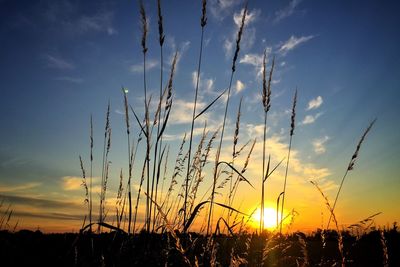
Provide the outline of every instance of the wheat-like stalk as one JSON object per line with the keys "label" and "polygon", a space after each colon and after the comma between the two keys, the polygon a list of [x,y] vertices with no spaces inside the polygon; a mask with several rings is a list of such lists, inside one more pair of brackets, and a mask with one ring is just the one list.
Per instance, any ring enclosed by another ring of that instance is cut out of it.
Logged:
{"label": "wheat-like stalk", "polygon": [[[333,206],[333,210],[335,209],[339,195],[341,191],[345,178],[346,178],[349,171],[353,170],[355,162],[358,156],[362,143],[363,143],[366,136],[376,121],[376,119],[374,119],[369,125],[364,132],[360,139],[358,143],[355,151],[351,158],[347,168],[343,177],[342,178],[338,191],[336,195],[335,200]],[[327,227],[328,229],[332,218],[332,215],[331,215],[328,221]]]}
{"label": "wheat-like stalk", "polygon": [[[265,188],[264,186],[266,178],[268,174],[268,170],[265,174],[266,154],[266,144],[267,122],[267,116],[270,109],[271,103],[271,86],[272,76],[274,68],[275,58],[273,59],[271,69],[269,75],[268,84],[266,78],[266,61],[267,53],[264,49],[263,64],[263,70],[262,93],[262,102],[264,109],[264,117],[263,140],[263,157],[261,183],[262,188],[261,189],[261,199],[260,222],[260,235],[264,228],[264,208]],[[270,162],[268,161],[268,167]]]}
{"label": "wheat-like stalk", "polygon": [[89,191],[89,218],[90,228],[90,232],[92,232],[92,209],[93,205],[92,202],[92,198],[93,172],[93,149],[94,145],[93,132],[93,123],[92,114],[90,117],[90,172]]}
{"label": "wheat-like stalk", "polygon": [[[281,214],[281,218],[283,218],[283,214],[285,198],[286,194],[286,187],[288,171],[289,165],[291,148],[292,144],[292,138],[294,134],[295,124],[296,109],[297,95],[297,89],[296,89],[293,101],[292,111],[291,118],[291,122],[290,137],[289,144],[287,161],[285,173],[285,177],[284,182],[282,199]],[[282,232],[282,226],[283,220],[281,220],[280,225],[280,235]]]}
{"label": "wheat-like stalk", "polygon": [[341,258],[341,266],[344,267],[345,267],[345,258],[343,249],[344,249],[342,234],[339,228],[337,220],[334,212],[334,208],[330,205],[330,203],[328,199],[319,186],[316,181],[310,181],[317,189],[320,193],[323,198],[324,198],[326,206],[330,213],[335,224],[336,230],[338,234],[338,248]]}
{"label": "wheat-like stalk", "polygon": [[189,152],[188,156],[186,176],[185,185],[185,194],[183,212],[183,224],[185,225],[186,221],[187,211],[187,197],[189,193],[189,175],[191,159],[191,154],[193,138],[193,133],[195,121],[196,111],[197,106],[198,94],[200,79],[201,68],[203,48],[204,30],[207,21],[206,14],[206,6],[207,0],[202,0],[202,7],[201,28],[200,49],[199,54],[197,70],[196,77],[196,84],[194,98],[193,112],[192,113],[191,128],[189,138]]}
{"label": "wheat-like stalk", "polygon": [[212,211],[214,201],[216,184],[218,175],[218,168],[217,168],[221,151],[224,133],[226,120],[229,104],[231,90],[233,78],[236,69],[235,65],[237,60],[240,49],[240,43],[242,36],[246,18],[247,10],[247,2],[246,2],[241,21],[241,24],[237,36],[236,43],[236,47],[232,63],[232,70],[228,89],[224,115],[223,120],[222,128],[220,137],[220,141],[217,150],[216,154],[212,188],[210,206],[208,215],[207,230],[207,235],[209,235],[211,228],[211,223]]}

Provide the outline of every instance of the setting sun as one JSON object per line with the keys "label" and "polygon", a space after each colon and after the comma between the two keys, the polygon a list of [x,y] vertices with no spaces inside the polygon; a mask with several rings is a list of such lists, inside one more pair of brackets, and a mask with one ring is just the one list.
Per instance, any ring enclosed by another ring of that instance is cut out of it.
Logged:
{"label": "setting sun", "polygon": [[[277,212],[276,208],[270,207],[265,207],[264,210],[264,229],[273,230],[277,227],[277,225],[279,222],[281,217],[279,213],[277,216]],[[253,227],[258,228],[260,227],[261,213],[261,208],[257,208],[257,209],[252,216],[252,223]],[[286,212],[284,212],[285,216]],[[277,221],[277,217],[278,215],[278,219]],[[284,222],[285,223],[286,219]]]}

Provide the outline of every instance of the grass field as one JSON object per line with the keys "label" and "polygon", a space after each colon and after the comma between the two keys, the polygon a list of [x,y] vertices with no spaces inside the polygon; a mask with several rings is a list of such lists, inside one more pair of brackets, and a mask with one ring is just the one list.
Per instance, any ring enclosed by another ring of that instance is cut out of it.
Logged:
{"label": "grass field", "polygon": [[[143,107],[130,105],[129,89],[121,87],[124,128],[117,131],[123,132],[126,144],[125,151],[120,151],[127,163],[120,171],[116,195],[109,194],[110,173],[114,131],[110,117],[111,102],[105,110],[104,139],[96,143],[92,115],[88,126],[90,154],[87,158],[78,156],[82,177],[82,195],[84,216],[80,233],[64,233],[44,234],[39,231],[18,230],[11,223],[13,216],[12,207],[1,203],[0,248],[1,265],[6,266],[205,266],[400,266],[400,235],[396,223],[391,226],[377,226],[374,221],[378,213],[344,228],[336,219],[337,205],[342,199],[341,193],[354,168],[376,120],[369,123],[353,145],[353,155],[338,155],[348,160],[333,201],[328,200],[323,188],[310,176],[310,185],[320,197],[329,219],[321,224],[321,228],[307,233],[296,231],[291,228],[298,214],[294,208],[289,212],[287,186],[292,166],[293,148],[300,143],[295,134],[298,129],[298,103],[302,96],[301,88],[294,88],[287,111],[289,118],[286,129],[288,140],[283,159],[272,158],[268,149],[271,109],[274,105],[273,93],[275,69],[279,63],[279,57],[272,56],[264,49],[260,66],[259,113],[263,120],[261,131],[262,140],[253,138],[244,142],[240,139],[245,109],[242,100],[233,108],[231,100],[237,87],[235,77],[249,14],[247,1],[241,10],[230,63],[226,68],[230,77],[224,90],[217,93],[209,103],[200,105],[200,78],[204,66],[203,53],[206,48],[204,34],[207,30],[208,2],[203,0],[199,12],[199,51],[195,58],[197,69],[193,76],[195,87],[190,105],[190,128],[181,133],[183,137],[174,160],[169,151],[170,145],[166,131],[174,127],[171,118],[177,92],[174,83],[181,51],[176,51],[171,59],[164,58],[165,40],[162,1],[157,0],[157,13],[157,29],[149,29],[149,18],[143,3],[139,2],[143,82],[142,86],[143,94]],[[158,35],[160,74],[155,77],[148,77],[148,33],[156,30]],[[281,169],[282,184],[273,206],[266,206],[268,183],[277,173]],[[253,211],[244,210],[237,194],[250,188],[257,196]],[[248,168],[255,150],[261,151],[262,163],[257,167],[258,177],[248,177]],[[205,118],[222,118],[216,129],[209,129]],[[94,190],[94,172],[101,173],[99,191]],[[148,80],[160,82],[156,95],[148,86]],[[213,114],[216,105],[224,112]],[[199,133],[195,131],[199,126],[203,130]]]}

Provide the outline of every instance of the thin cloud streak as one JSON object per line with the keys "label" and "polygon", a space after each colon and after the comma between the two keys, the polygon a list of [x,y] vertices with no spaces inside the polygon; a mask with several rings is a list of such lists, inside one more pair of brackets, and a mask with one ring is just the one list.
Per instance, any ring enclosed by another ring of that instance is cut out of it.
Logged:
{"label": "thin cloud streak", "polygon": [[59,57],[56,57],[48,54],[44,56],[47,62],[47,66],[50,68],[65,70],[70,70],[75,69],[75,66],[71,63]]}
{"label": "thin cloud streak", "polygon": [[303,120],[300,124],[301,125],[305,125],[314,123],[322,114],[323,113],[318,113],[315,115],[306,115]]}
{"label": "thin cloud streak", "polygon": [[295,11],[296,7],[300,4],[302,0],[294,0],[290,1],[289,5],[282,9],[275,12],[275,17],[274,22],[276,23],[286,18],[291,16]]}
{"label": "thin cloud streak", "polygon": [[314,35],[305,36],[299,37],[292,35],[280,48],[278,52],[282,54],[282,55],[286,55],[289,51],[293,50],[298,46],[301,44],[306,42],[314,38]]}

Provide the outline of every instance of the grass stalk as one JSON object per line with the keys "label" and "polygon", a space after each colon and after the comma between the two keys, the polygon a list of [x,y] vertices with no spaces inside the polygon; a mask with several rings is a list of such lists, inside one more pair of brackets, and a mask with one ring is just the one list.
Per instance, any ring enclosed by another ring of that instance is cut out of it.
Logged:
{"label": "grass stalk", "polygon": [[125,115],[126,129],[127,135],[128,155],[128,180],[127,184],[128,204],[129,213],[128,216],[128,234],[131,234],[131,230],[132,212],[132,203],[131,188],[132,168],[131,156],[130,139],[130,125],[129,118],[128,101],[127,96],[128,90],[123,88],[122,87],[122,91],[124,96],[124,107]]}
{"label": "grass stalk", "polygon": [[[360,139],[358,143],[355,151],[351,158],[347,168],[343,177],[342,178],[338,191],[336,195],[334,203],[332,209],[333,212],[335,209],[339,195],[341,191],[345,178],[346,178],[349,171],[353,170],[355,162],[358,156],[362,143],[363,143],[366,136],[376,121],[376,119],[374,119],[369,125],[364,132]],[[328,221],[327,228],[328,229],[329,228],[332,217],[332,212],[331,214]]]}
{"label": "grass stalk", "polygon": [[217,180],[217,176],[218,172],[217,168],[221,151],[224,134],[226,120],[230,97],[233,78],[234,74],[236,70],[236,61],[237,61],[240,49],[240,44],[242,36],[246,18],[247,10],[247,1],[246,3],[243,12],[241,23],[237,36],[236,43],[236,48],[232,62],[232,68],[230,80],[227,94],[227,98],[225,108],[222,127],[221,131],[220,140],[217,150],[216,154],[212,188],[210,206],[208,215],[207,228],[207,235],[209,235],[211,227],[212,227],[211,222],[215,193],[215,189]]}
{"label": "grass stalk", "polygon": [[90,232],[92,232],[92,207],[93,209],[92,200],[92,194],[93,176],[93,148],[94,144],[93,139],[93,125],[92,114],[90,117],[90,172],[89,191],[89,218],[90,228]]}
{"label": "grass stalk", "polygon": [[[292,138],[294,133],[295,125],[296,106],[297,98],[297,89],[296,89],[293,101],[292,111],[291,120],[291,125],[290,136],[288,152],[287,162],[286,166],[284,183],[282,199],[281,214],[281,218],[283,218],[284,202],[285,202],[286,190],[287,178],[289,165],[290,159],[290,155],[292,143]],[[281,219],[280,224],[280,234],[282,234],[282,227],[283,219]]]}
{"label": "grass stalk", "polygon": [[191,128],[189,138],[189,149],[187,165],[187,169],[185,183],[184,208],[183,206],[183,226],[186,222],[187,210],[187,199],[189,192],[189,175],[191,160],[191,154],[194,128],[196,112],[199,85],[201,69],[202,55],[203,49],[204,29],[206,25],[207,18],[206,17],[206,6],[207,0],[202,0],[202,9],[201,28],[200,49],[199,54],[197,72],[196,79],[196,83],[193,108],[191,124]]}
{"label": "grass stalk", "polygon": [[[260,235],[264,228],[264,207],[265,189],[264,184],[268,173],[265,173],[266,157],[266,144],[267,122],[267,116],[270,109],[271,103],[271,85],[273,70],[274,69],[275,57],[273,59],[271,69],[269,75],[268,84],[266,78],[266,58],[267,54],[265,49],[264,51],[263,64],[263,80],[262,85],[263,89],[262,90],[262,102],[264,109],[264,117],[263,140],[263,152],[262,181],[261,205],[260,218]],[[270,160],[267,164],[269,165]]]}
{"label": "grass stalk", "polygon": [[[161,106],[163,95],[163,47],[165,37],[164,33],[163,24],[163,19],[161,5],[161,0],[157,0],[158,28],[159,34],[160,56],[160,77],[159,98],[158,111],[156,115],[157,125],[157,136],[159,135],[160,131],[161,110]],[[160,166],[161,162],[161,150],[162,149],[158,150],[158,146],[162,147],[162,136],[159,143],[157,139],[154,150],[153,170],[152,177],[152,181],[151,198],[153,198],[154,182],[156,179],[155,190],[155,202],[157,202],[158,184],[159,179],[160,175],[160,168],[158,168],[156,173],[156,165]],[[154,205],[153,217],[154,216],[153,220],[152,231],[154,231],[154,229],[156,218],[156,213],[157,209]]]}

